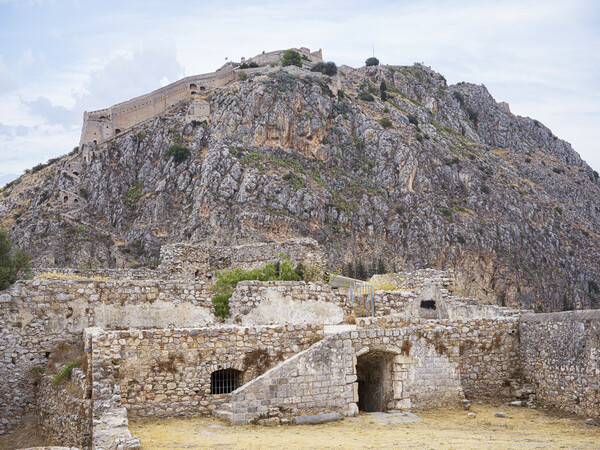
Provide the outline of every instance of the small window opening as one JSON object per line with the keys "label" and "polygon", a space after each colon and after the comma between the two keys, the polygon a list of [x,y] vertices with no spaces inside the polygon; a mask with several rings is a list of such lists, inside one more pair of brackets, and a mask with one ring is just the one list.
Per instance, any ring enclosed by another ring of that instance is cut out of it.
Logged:
{"label": "small window opening", "polygon": [[117,128],[115,131],[115,134],[117,134],[121,133],[121,130]]}
{"label": "small window opening", "polygon": [[196,270],[195,273],[194,277],[195,276],[196,279],[199,275],[199,270]]}
{"label": "small window opening", "polygon": [[73,175],[75,176],[79,176],[79,173],[77,171],[73,171]]}
{"label": "small window opening", "polygon": [[78,199],[76,197],[74,200],[74,203],[78,203]]}
{"label": "small window opening", "polygon": [[425,309],[429,309],[436,310],[436,304],[435,300],[422,300],[420,304],[420,307]]}
{"label": "small window opening", "polygon": [[224,369],[215,371],[211,375],[211,394],[228,394],[240,387],[242,378],[242,372],[235,369]]}
{"label": "small window opening", "polygon": [[200,89],[200,91],[205,91],[206,89],[206,87],[202,86],[198,89]]}
{"label": "small window opening", "polygon": [[198,92],[195,91],[191,91],[191,94],[194,95]]}
{"label": "small window opening", "polygon": [[68,201],[68,196],[64,196],[63,201],[65,203],[69,202]]}

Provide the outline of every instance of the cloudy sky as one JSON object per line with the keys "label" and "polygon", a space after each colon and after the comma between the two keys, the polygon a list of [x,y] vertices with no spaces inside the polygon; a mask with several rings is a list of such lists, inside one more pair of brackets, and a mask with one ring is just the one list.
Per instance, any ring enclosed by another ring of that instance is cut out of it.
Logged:
{"label": "cloudy sky", "polygon": [[324,59],[359,67],[375,46],[375,54],[384,64],[409,64],[423,62],[444,75],[450,84],[462,81],[484,84],[497,100],[509,102],[513,113],[538,119],[571,144],[591,166],[600,171],[600,0],[528,0],[334,1],[215,1],[145,0],[141,1],[35,0],[0,0],[0,186],[38,163],[66,153],[78,144],[83,112],[102,108],[147,92],[185,76],[213,71],[222,65],[226,58],[237,60],[270,50],[301,46],[323,50]]}

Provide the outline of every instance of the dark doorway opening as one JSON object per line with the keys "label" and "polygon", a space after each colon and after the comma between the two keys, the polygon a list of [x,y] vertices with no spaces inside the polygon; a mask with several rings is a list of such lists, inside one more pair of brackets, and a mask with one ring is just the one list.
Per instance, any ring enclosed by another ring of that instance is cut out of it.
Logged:
{"label": "dark doorway opening", "polygon": [[115,131],[115,134],[117,134],[121,133],[121,130],[117,128]]}
{"label": "dark doorway opening", "polygon": [[358,407],[360,411],[369,412],[379,412],[389,410],[389,405],[393,405],[393,359],[395,354],[382,351],[373,351],[358,357],[356,367],[358,387]]}

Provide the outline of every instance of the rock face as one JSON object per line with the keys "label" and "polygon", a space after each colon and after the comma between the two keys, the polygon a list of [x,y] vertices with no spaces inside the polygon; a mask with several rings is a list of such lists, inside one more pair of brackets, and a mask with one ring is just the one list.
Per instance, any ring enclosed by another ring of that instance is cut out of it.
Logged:
{"label": "rock face", "polygon": [[[14,240],[33,255],[36,266],[102,266],[115,267],[156,264],[161,246],[180,242],[227,246],[311,236],[327,251],[329,269],[341,269],[359,258],[366,267],[381,260],[388,269],[411,270],[426,267],[456,269],[460,293],[499,303],[546,310],[598,307],[600,291],[600,185],[597,175],[572,148],[539,122],[514,115],[491,97],[485,87],[462,83],[448,87],[443,77],[425,66],[384,66],[345,70],[333,79],[297,68],[257,76],[206,92],[211,112],[208,123],[186,122],[190,102],[125,132],[93,149],[86,147],[43,170],[23,176],[0,194],[0,226],[8,229]],[[167,153],[174,143],[189,148],[190,156],[179,163]],[[381,101],[381,82],[386,83],[387,102]]]}

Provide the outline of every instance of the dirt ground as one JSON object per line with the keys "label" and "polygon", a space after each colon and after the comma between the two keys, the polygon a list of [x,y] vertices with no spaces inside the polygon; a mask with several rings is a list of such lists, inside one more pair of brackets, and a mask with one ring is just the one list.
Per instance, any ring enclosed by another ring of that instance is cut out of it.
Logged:
{"label": "dirt ground", "polygon": [[[364,414],[338,422],[319,425],[305,426],[285,425],[273,428],[249,425],[241,427],[229,426],[218,420],[204,417],[190,418],[130,420],[130,429],[133,435],[141,438],[143,449],[175,449],[214,448],[221,449],[244,448],[284,448],[288,449],[329,448],[433,448],[455,449],[486,448],[501,449],[520,448],[600,448],[600,427],[585,424],[583,419],[533,409],[503,406],[473,405],[470,411],[476,413],[476,418],[467,418],[469,411],[444,409],[416,413],[420,421],[416,423],[384,423]],[[498,418],[493,415],[501,411],[506,413],[506,418]]]}

